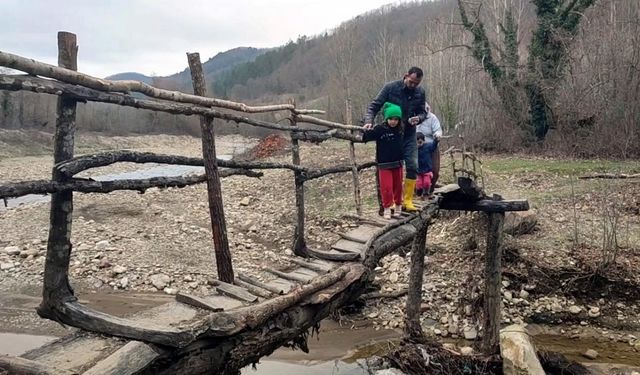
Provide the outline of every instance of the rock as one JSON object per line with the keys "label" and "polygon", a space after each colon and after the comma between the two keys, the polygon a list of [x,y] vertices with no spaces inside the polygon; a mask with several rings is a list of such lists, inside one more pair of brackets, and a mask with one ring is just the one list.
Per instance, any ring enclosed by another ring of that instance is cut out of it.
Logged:
{"label": "rock", "polygon": [[373,374],[376,375],[405,375],[405,373],[398,369],[392,368],[387,369],[378,370]]}
{"label": "rock", "polygon": [[598,317],[599,317],[601,313],[600,312],[600,308],[596,307],[591,307],[588,312],[588,316],[593,318]]}
{"label": "rock", "polygon": [[127,268],[123,266],[119,265],[117,265],[112,269],[112,273],[116,275],[124,273],[127,271]]}
{"label": "rock", "polygon": [[508,288],[510,286],[510,282],[508,280],[504,280],[500,283],[502,283],[502,285],[504,288]]}
{"label": "rock", "polygon": [[171,288],[167,287],[165,289],[164,287],[164,292],[169,295],[176,295],[178,291],[179,290],[175,288]]}
{"label": "rock", "polygon": [[101,269],[107,268],[113,266],[107,258],[103,258],[99,260],[98,267]]}
{"label": "rock", "polygon": [[599,354],[596,350],[590,349],[589,348],[586,352],[582,353],[582,356],[586,358],[591,360],[595,360],[598,356]]}
{"label": "rock", "polygon": [[527,234],[533,232],[536,226],[538,221],[537,214],[531,210],[526,211],[513,211],[505,213],[504,226],[504,232],[514,236],[517,235]]}
{"label": "rock", "polygon": [[108,248],[110,244],[108,240],[101,240],[95,244],[95,248],[98,250],[104,250]]}
{"label": "rock", "polygon": [[14,264],[12,263],[0,263],[0,270],[9,270],[14,268]]}
{"label": "rock", "polygon": [[186,282],[191,282],[193,281],[193,277],[191,275],[188,275],[184,276],[183,280]]}
{"label": "rock", "polygon": [[475,340],[477,337],[478,336],[477,331],[475,328],[476,327],[465,327],[463,332],[465,339],[470,340]]}
{"label": "rock", "polygon": [[504,296],[507,301],[511,301],[513,298],[512,292],[510,291],[505,291],[504,294]]}
{"label": "rock", "polygon": [[573,314],[579,314],[582,310],[579,306],[573,305],[569,307],[569,312]]}
{"label": "rock", "polygon": [[505,328],[500,331],[500,353],[503,359],[503,370],[504,374],[535,374],[544,375],[545,373],[538,359],[535,348],[530,340],[530,336],[524,327],[520,325],[512,325]]}
{"label": "rock", "polygon": [[245,197],[241,199],[240,204],[242,206],[248,206],[250,204],[251,200],[251,198],[249,197]]}
{"label": "rock", "polygon": [[8,246],[4,248],[4,252],[8,255],[19,255],[21,252],[19,247],[17,246]]}
{"label": "rock", "polygon": [[119,286],[123,289],[126,289],[128,287],[129,283],[129,279],[127,277],[123,277],[119,282]]}
{"label": "rock", "polygon": [[434,334],[436,335],[440,335],[442,334],[442,330],[436,328],[436,329],[433,330]]}
{"label": "rock", "polygon": [[377,312],[373,312],[369,314],[368,313],[368,318],[369,318],[373,319],[378,317],[379,313]]}
{"label": "rock", "polygon": [[167,275],[163,274],[155,274],[150,277],[150,280],[152,284],[156,289],[160,290],[164,290],[167,285],[171,282],[171,278]]}
{"label": "rock", "polygon": [[399,276],[397,272],[393,272],[389,277],[389,281],[392,283],[397,283]]}
{"label": "rock", "polygon": [[420,308],[420,312],[423,313],[429,310],[430,307],[429,304],[425,303],[421,303]]}
{"label": "rock", "polygon": [[467,356],[472,355],[474,352],[473,348],[468,346],[465,346],[460,348],[460,354]]}
{"label": "rock", "polygon": [[519,294],[520,298],[525,299],[529,297],[529,292],[523,289],[524,290],[521,290]]}
{"label": "rock", "polygon": [[24,250],[20,252],[19,256],[22,258],[27,258],[30,256],[33,258],[39,254],[38,250],[32,249],[28,249],[30,250]]}

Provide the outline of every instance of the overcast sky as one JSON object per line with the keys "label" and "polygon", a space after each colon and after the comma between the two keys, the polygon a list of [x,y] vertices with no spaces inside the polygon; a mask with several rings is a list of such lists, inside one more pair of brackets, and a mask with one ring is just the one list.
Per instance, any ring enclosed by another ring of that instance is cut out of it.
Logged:
{"label": "overcast sky", "polygon": [[273,47],[281,45],[302,35],[312,36],[334,28],[342,22],[396,0],[264,0],[92,0],[1,0],[0,11],[3,16],[0,25],[0,50],[57,65],[57,31],[68,31],[77,34],[79,49],[79,71],[101,77],[121,72],[134,71],[149,75],[170,75],[186,68],[186,52],[199,52],[203,62],[218,53],[238,46]]}

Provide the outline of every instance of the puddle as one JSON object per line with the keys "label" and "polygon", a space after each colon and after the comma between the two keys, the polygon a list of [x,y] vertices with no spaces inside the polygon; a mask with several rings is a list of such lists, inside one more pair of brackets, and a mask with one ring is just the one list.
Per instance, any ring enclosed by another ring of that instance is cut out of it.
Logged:
{"label": "puddle", "polygon": [[[604,362],[609,363],[622,364],[632,366],[640,366],[640,353],[636,352],[634,348],[627,343],[621,342],[613,342],[604,337],[599,338],[595,337],[582,337],[578,339],[573,339],[569,337],[555,335],[541,334],[533,336],[533,340],[537,348],[562,353],[568,358],[575,361],[585,363],[600,363]],[[591,361],[581,355],[589,349],[595,349],[599,354],[596,360]]]}
{"label": "puddle", "polygon": [[[174,177],[195,174],[200,174],[204,173],[204,167],[194,166],[175,165],[171,164],[165,165],[158,165],[152,164],[153,166],[134,171],[101,175],[92,178],[98,181],[103,181],[121,179],[144,179],[154,177]],[[0,200],[0,211],[14,208],[22,205],[42,203],[50,201],[50,195],[37,195],[31,194],[29,195],[7,199],[5,204]],[[219,159],[226,160],[231,160],[233,156],[224,154],[218,156]]]}
{"label": "puddle", "polygon": [[10,355],[15,356],[23,354],[25,352],[43,345],[56,339],[56,337],[50,336],[46,336],[10,333],[0,333],[0,355]]}

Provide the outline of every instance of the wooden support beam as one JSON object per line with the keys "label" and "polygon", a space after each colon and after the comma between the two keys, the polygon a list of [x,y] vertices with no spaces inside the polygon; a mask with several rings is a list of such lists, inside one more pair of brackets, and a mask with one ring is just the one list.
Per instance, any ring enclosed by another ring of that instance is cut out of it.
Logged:
{"label": "wooden support beam", "polygon": [[264,270],[277,276],[284,279],[293,281],[305,284],[309,282],[309,279],[305,278],[292,274],[284,272],[279,271],[271,268],[265,268]]}
{"label": "wooden support beam", "polygon": [[439,207],[444,210],[478,211],[486,212],[490,213],[512,211],[525,211],[529,210],[529,204],[527,200],[492,200],[486,199],[473,202],[469,201],[462,201],[449,199],[445,198]]}
{"label": "wooden support beam", "polygon": [[347,125],[334,122],[306,115],[301,114],[296,116],[296,122],[308,123],[327,127],[332,128],[344,130],[350,130],[360,132],[364,131],[361,126]]}
{"label": "wooden support beam", "polygon": [[499,352],[499,334],[501,318],[500,306],[502,301],[500,292],[501,284],[501,264],[503,231],[503,227],[505,214],[502,212],[496,212],[488,214],[488,220],[487,247],[485,255],[485,268],[484,272],[485,282],[484,300],[483,321],[483,349],[485,354],[492,355]]}
{"label": "wooden support beam", "polygon": [[331,271],[333,269],[329,266],[325,266],[314,263],[312,261],[308,260],[303,260],[295,258],[292,258],[287,260],[304,268],[305,268],[318,272],[323,273],[327,273]]}
{"label": "wooden support beam", "polygon": [[145,343],[138,341],[130,341],[111,355],[99,362],[93,367],[82,374],[85,375],[120,375],[136,373],[143,371],[150,363],[158,357],[158,352],[151,346]]}
{"label": "wooden support beam", "polygon": [[[77,300],[70,284],[68,275],[70,258],[72,248],[71,239],[73,204],[73,191],[68,190],[54,193],[51,198],[50,211],[50,222],[44,271],[43,286],[43,299],[36,311],[41,317],[56,320],[60,306],[64,302]],[[76,124],[76,100],[63,96],[58,98],[56,114],[56,126],[54,140],[54,164],[73,158]],[[58,65],[73,71],[77,69],[77,54],[78,50],[76,35],[68,32],[59,32],[57,36],[58,40]],[[53,169],[52,180],[59,183],[64,183],[68,180],[63,176]]]}
{"label": "wooden support beam", "polygon": [[267,290],[258,287],[243,281],[236,277],[234,280],[234,284],[240,287],[245,289],[250,293],[259,297],[266,298],[264,299],[272,298],[274,294]]}
{"label": "wooden support beam", "polygon": [[245,289],[241,287],[231,284],[226,283],[218,280],[215,284],[216,290],[218,293],[246,302],[253,303],[258,301],[258,297],[250,293]]}
{"label": "wooden support beam", "polygon": [[427,234],[430,218],[419,221],[416,234],[413,240],[411,251],[411,261],[409,277],[409,284],[408,295],[406,303],[404,323],[405,321],[404,333],[409,339],[418,340],[424,337],[424,333],[421,326],[420,319],[420,307],[422,300],[422,289],[424,269],[424,261],[426,250],[426,246]]}
{"label": "wooden support beam", "polygon": [[354,261],[360,258],[360,254],[356,253],[350,253],[334,251],[326,251],[309,248],[307,246],[306,250],[309,256],[319,259],[327,260],[332,261]]}
{"label": "wooden support beam", "polygon": [[[211,222],[218,278],[222,281],[229,283],[233,283],[234,277],[231,254],[229,249],[219,173],[216,156],[214,127],[213,124],[213,117],[209,116],[201,116],[200,121],[203,157],[205,166],[205,171],[207,178],[207,188],[210,218]],[[206,97],[206,86],[199,53],[189,53],[187,55],[193,84],[194,94],[201,97]]]}
{"label": "wooden support beam", "polygon": [[[308,257],[307,247],[305,237],[305,212],[304,189],[304,182],[306,177],[300,172],[295,171],[294,174],[295,194],[296,216],[296,223],[294,228],[293,251],[295,255],[303,257]],[[295,165],[300,165],[301,161],[298,138],[291,136],[291,143],[292,163]],[[292,113],[290,118],[291,128],[297,128],[297,117],[299,116]],[[295,101],[291,99],[291,104],[295,107]]]}
{"label": "wooden support beam", "polygon": [[255,286],[264,289],[273,293],[277,295],[281,295],[285,293],[282,289],[274,287],[249,276],[242,274],[238,274],[238,279]]}
{"label": "wooden support beam", "polygon": [[[306,181],[319,178],[329,174],[342,173],[352,171],[352,166],[338,166],[334,167],[331,167],[323,169],[316,170],[312,170],[308,171],[306,175],[302,177]],[[368,162],[355,166],[358,171],[376,166],[376,162]]]}
{"label": "wooden support beam", "polygon": [[216,312],[222,311],[225,309],[218,306],[215,306],[210,303],[204,298],[197,296],[193,295],[185,294],[178,292],[175,297],[176,301],[192,306],[211,311]]}
{"label": "wooden support beam", "polygon": [[[0,355],[0,370],[8,371],[7,374],[36,375],[71,375],[72,373],[34,361],[18,357],[4,355]],[[4,371],[0,371],[1,374]]]}
{"label": "wooden support beam", "polygon": [[338,233],[337,233],[341,238],[345,240],[363,244],[366,244],[367,241],[360,238],[355,237],[345,233],[340,232]]}

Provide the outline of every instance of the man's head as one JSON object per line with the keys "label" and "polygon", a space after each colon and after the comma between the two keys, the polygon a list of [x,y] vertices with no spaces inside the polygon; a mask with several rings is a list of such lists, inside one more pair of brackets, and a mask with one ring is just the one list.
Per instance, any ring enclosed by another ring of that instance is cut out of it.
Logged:
{"label": "man's head", "polygon": [[411,67],[408,71],[404,76],[403,81],[405,86],[410,89],[416,89],[420,84],[423,76],[423,72],[420,68],[416,67]]}
{"label": "man's head", "polygon": [[384,119],[390,127],[395,127],[400,123],[402,116],[402,112],[401,107],[395,104],[387,102],[383,106],[383,111]]}

